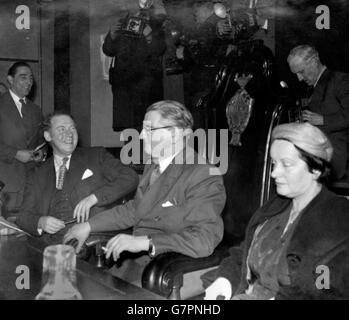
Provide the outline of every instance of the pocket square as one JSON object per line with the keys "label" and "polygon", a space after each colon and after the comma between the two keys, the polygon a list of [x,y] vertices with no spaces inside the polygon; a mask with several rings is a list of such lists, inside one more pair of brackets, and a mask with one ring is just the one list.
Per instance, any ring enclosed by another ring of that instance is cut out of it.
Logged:
{"label": "pocket square", "polygon": [[90,169],[86,169],[82,177],[82,180],[86,179],[91,176],[93,175],[93,173]]}
{"label": "pocket square", "polygon": [[166,202],[162,204],[162,207],[170,207],[174,205],[169,201],[166,201]]}

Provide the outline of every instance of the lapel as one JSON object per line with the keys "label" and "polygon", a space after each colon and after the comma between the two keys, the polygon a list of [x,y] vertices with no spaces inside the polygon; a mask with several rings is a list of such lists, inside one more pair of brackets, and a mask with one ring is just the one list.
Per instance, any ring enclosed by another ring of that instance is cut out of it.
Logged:
{"label": "lapel", "polygon": [[279,196],[276,196],[267,206],[263,206],[260,210],[259,214],[252,218],[251,220],[249,229],[253,229],[264,222],[272,217],[277,215],[283,212],[291,204],[291,200],[287,198]]}
{"label": "lapel", "polygon": [[326,69],[321,76],[315,88],[314,87],[314,92],[311,98],[311,100],[310,105],[312,110],[317,111],[321,113],[323,113],[322,106],[321,102],[322,103],[325,97],[325,95],[331,74],[332,74],[330,70]]}
{"label": "lapel", "polygon": [[35,119],[35,115],[34,110],[35,106],[32,101],[31,101],[27,98],[26,97],[26,102],[27,114],[30,120],[31,126],[35,125],[36,126],[35,130],[31,130],[32,135],[30,137],[29,136],[27,141],[29,146],[30,145],[33,143],[36,144],[37,142],[38,141],[33,141],[34,139],[36,140],[37,138],[38,125],[38,121],[39,120]]}
{"label": "lapel", "polygon": [[43,212],[49,212],[50,204],[53,195],[55,191],[56,183],[56,177],[53,156],[51,156],[43,166],[42,169],[41,177],[43,182],[42,187],[43,185],[42,193],[43,191],[42,198],[44,199],[43,203],[45,204]]}
{"label": "lapel", "polygon": [[77,148],[73,153],[71,157],[69,169],[66,174],[65,180],[64,183],[64,189],[68,194],[72,194],[71,193],[76,186],[81,180],[84,172],[87,168],[88,163],[87,162],[88,159],[81,149]]}
{"label": "lapel", "polygon": [[137,193],[138,193],[140,197],[143,197],[144,194],[147,190],[149,183],[151,174],[154,168],[154,165],[148,164],[146,164],[143,172],[142,176],[138,185]]}
{"label": "lapel", "polygon": [[[275,199],[270,201],[269,205],[263,206],[260,210],[259,214],[252,218],[250,224],[252,228],[257,225],[261,224],[266,220],[283,212],[291,204],[292,200],[281,196],[276,196]],[[323,185],[321,190],[309,203],[303,210],[301,217],[302,219],[320,202],[329,198],[334,195]]]}
{"label": "lapel", "polygon": [[[142,198],[139,204],[140,211],[147,212],[156,206],[159,202],[164,200],[170,190],[175,184],[177,180],[183,171],[185,166],[181,165],[170,164],[166,169],[160,176],[152,185],[152,186],[147,189]],[[148,184],[149,182],[150,174],[148,178]]]}
{"label": "lapel", "polygon": [[[195,156],[193,149],[186,148],[176,156],[172,161],[172,162],[160,176],[153,184],[152,186],[148,188],[150,176],[153,169],[154,169],[154,165],[149,166],[145,172],[139,185],[138,201],[137,210],[139,215],[141,216],[145,213],[151,211],[159,202],[164,200],[172,187],[176,184],[176,182],[183,172],[185,168],[186,163],[192,164],[193,159]],[[185,152],[189,150],[193,152]],[[175,164],[178,163],[184,163],[184,164]]]}
{"label": "lapel", "polygon": [[13,118],[13,124],[17,131],[18,130],[19,130],[24,138],[24,141],[26,141],[26,134],[23,122],[16,105],[10,93],[8,92],[4,94],[4,99],[6,99],[6,101],[3,106],[3,107],[6,111],[10,117],[12,120]]}

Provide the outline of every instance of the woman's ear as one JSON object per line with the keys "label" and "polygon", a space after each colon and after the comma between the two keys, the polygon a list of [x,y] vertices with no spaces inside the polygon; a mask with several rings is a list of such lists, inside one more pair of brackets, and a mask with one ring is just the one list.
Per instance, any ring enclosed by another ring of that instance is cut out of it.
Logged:
{"label": "woman's ear", "polygon": [[322,174],[320,170],[313,169],[312,171],[313,177],[314,175],[314,180],[318,180],[321,175]]}

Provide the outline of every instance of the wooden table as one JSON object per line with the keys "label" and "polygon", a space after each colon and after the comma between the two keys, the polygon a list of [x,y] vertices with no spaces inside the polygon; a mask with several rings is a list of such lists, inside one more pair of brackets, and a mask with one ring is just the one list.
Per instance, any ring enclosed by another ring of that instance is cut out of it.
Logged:
{"label": "wooden table", "polygon": [[[0,299],[15,300],[33,300],[41,289],[41,281],[44,244],[37,239],[24,236],[19,238],[14,235],[9,236],[0,236]],[[98,269],[84,261],[78,259],[76,272],[77,280],[77,286],[84,300],[162,300],[163,298],[151,292],[128,283],[118,278],[114,277],[105,270]],[[29,289],[18,289],[16,286],[16,279],[19,284],[24,284],[19,277],[24,274],[22,266],[29,267]]]}

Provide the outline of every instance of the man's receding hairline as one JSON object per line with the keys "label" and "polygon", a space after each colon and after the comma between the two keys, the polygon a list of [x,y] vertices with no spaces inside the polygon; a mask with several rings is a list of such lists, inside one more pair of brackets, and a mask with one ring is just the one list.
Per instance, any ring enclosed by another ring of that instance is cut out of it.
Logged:
{"label": "man's receding hairline", "polygon": [[21,74],[19,71],[20,68],[25,68],[29,70],[32,75],[33,73],[30,67],[24,66],[20,66],[16,68],[16,70],[15,75],[20,74]]}
{"label": "man's receding hairline", "polygon": [[299,45],[301,46],[294,47],[289,53],[287,59],[287,60],[290,64],[293,59],[299,59],[303,62],[306,62],[315,57],[316,59],[320,61],[319,54],[316,48],[312,46],[308,45]]}
{"label": "man's receding hairline", "polygon": [[50,119],[50,128],[51,128],[53,123],[53,119],[59,117],[64,116],[70,118],[74,124],[75,125],[76,125],[74,120],[70,115],[66,114],[57,114],[53,115]]}

